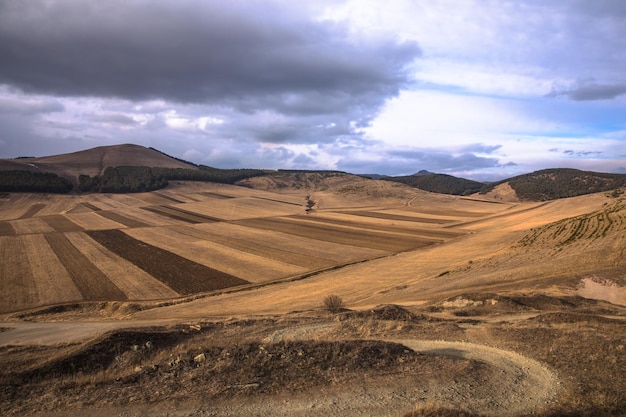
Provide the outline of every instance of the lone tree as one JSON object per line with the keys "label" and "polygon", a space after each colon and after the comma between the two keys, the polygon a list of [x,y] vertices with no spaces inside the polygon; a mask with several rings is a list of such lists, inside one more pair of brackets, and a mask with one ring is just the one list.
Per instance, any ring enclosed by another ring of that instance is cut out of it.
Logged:
{"label": "lone tree", "polygon": [[332,313],[336,313],[344,308],[344,302],[342,298],[335,294],[331,294],[324,298],[323,302],[325,309]]}
{"label": "lone tree", "polygon": [[312,201],[310,194],[305,197],[306,203],[306,212],[309,213],[312,211],[316,203],[313,199]]}

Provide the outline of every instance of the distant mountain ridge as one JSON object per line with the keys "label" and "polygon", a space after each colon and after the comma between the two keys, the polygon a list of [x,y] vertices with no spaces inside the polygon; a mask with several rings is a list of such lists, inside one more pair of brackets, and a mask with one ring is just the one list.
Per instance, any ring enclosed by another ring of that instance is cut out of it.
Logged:
{"label": "distant mountain ridge", "polygon": [[[44,191],[50,188],[47,182],[55,181],[55,188],[67,192],[73,188],[45,173],[53,174],[72,184],[82,191],[96,191],[119,190],[116,192],[128,192],[155,189],[167,185],[167,180],[189,180],[234,183],[239,180],[257,176],[269,176],[283,174],[289,170],[267,171],[247,169],[223,170],[195,164],[166,154],[156,149],[130,144],[103,146],[66,154],[43,157],[23,157],[12,159],[0,159],[0,191]],[[509,185],[519,200],[544,201],[612,190],[621,195],[620,188],[626,187],[626,174],[608,174],[564,168],[542,170],[517,176],[492,183],[479,182],[444,174],[438,174],[423,170],[407,176],[390,176],[374,174],[359,176],[371,179],[397,182],[429,192],[465,196],[476,194],[486,195],[500,185]],[[317,171],[293,171],[301,174],[303,182],[307,174],[314,175]]]}
{"label": "distant mountain ridge", "polygon": [[437,174],[422,170],[415,174],[408,176],[386,177],[381,179],[398,182],[427,191],[444,194],[459,195],[471,195],[479,192],[485,184],[480,182],[460,178],[445,174]]}

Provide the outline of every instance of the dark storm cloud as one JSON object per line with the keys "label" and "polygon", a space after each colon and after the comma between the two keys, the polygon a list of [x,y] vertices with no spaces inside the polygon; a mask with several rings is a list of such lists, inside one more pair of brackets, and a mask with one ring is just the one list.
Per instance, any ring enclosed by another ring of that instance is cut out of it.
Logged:
{"label": "dark storm cloud", "polygon": [[626,84],[608,84],[602,85],[594,83],[579,83],[578,85],[565,89],[554,89],[546,96],[553,97],[565,96],[572,100],[577,101],[606,100],[614,99],[622,95],[626,94]]}
{"label": "dark storm cloud", "polygon": [[420,54],[416,43],[400,43],[389,40],[365,44],[351,43],[344,28],[335,24],[307,20],[290,9],[280,8],[268,2],[159,2],[111,0],[102,2],[34,1],[1,1],[0,6],[0,54],[3,64],[0,70],[0,82],[31,92],[68,96],[120,97],[132,100],[161,99],[180,102],[218,103],[245,112],[253,112],[261,108],[271,108],[286,114],[329,114],[347,108],[377,108],[387,98],[396,94],[407,81],[404,67]]}
{"label": "dark storm cloud", "polygon": [[9,113],[21,115],[34,115],[43,113],[60,112],[64,110],[64,106],[60,103],[56,101],[47,99],[45,100],[34,100],[26,101],[9,98],[0,97],[0,113]]}

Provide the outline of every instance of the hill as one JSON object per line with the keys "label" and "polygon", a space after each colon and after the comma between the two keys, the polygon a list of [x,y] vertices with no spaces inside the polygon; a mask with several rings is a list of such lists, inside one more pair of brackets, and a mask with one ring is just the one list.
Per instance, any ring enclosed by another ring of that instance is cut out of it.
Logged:
{"label": "hill", "polygon": [[196,165],[168,156],[154,149],[131,144],[103,146],[71,153],[42,157],[31,157],[8,160],[0,160],[0,171],[21,169],[33,172],[50,172],[76,183],[80,174],[92,176],[102,175],[107,167],[128,166],[138,166],[170,168],[199,169]]}
{"label": "hill", "polygon": [[520,200],[533,201],[545,201],[578,196],[600,192],[615,190],[616,196],[620,194],[619,188],[626,186],[626,174],[618,174],[601,173],[571,169],[558,168],[537,171],[486,185],[480,191],[482,195],[493,191],[498,185],[507,184],[513,189]]}
{"label": "hill", "polygon": [[480,191],[484,185],[483,183],[456,177],[450,175],[431,173],[427,171],[421,171],[416,174],[408,176],[387,177],[381,178],[385,180],[398,182],[427,191],[437,193],[455,195],[468,195],[476,193]]}

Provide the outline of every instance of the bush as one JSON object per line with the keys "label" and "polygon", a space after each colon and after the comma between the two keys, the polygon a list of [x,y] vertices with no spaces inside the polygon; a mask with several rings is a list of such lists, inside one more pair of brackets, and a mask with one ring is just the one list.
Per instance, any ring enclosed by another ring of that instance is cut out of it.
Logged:
{"label": "bush", "polygon": [[344,303],[342,298],[334,294],[331,294],[326,297],[323,301],[324,306],[326,310],[330,311],[332,313],[336,313],[343,309],[344,307]]}

